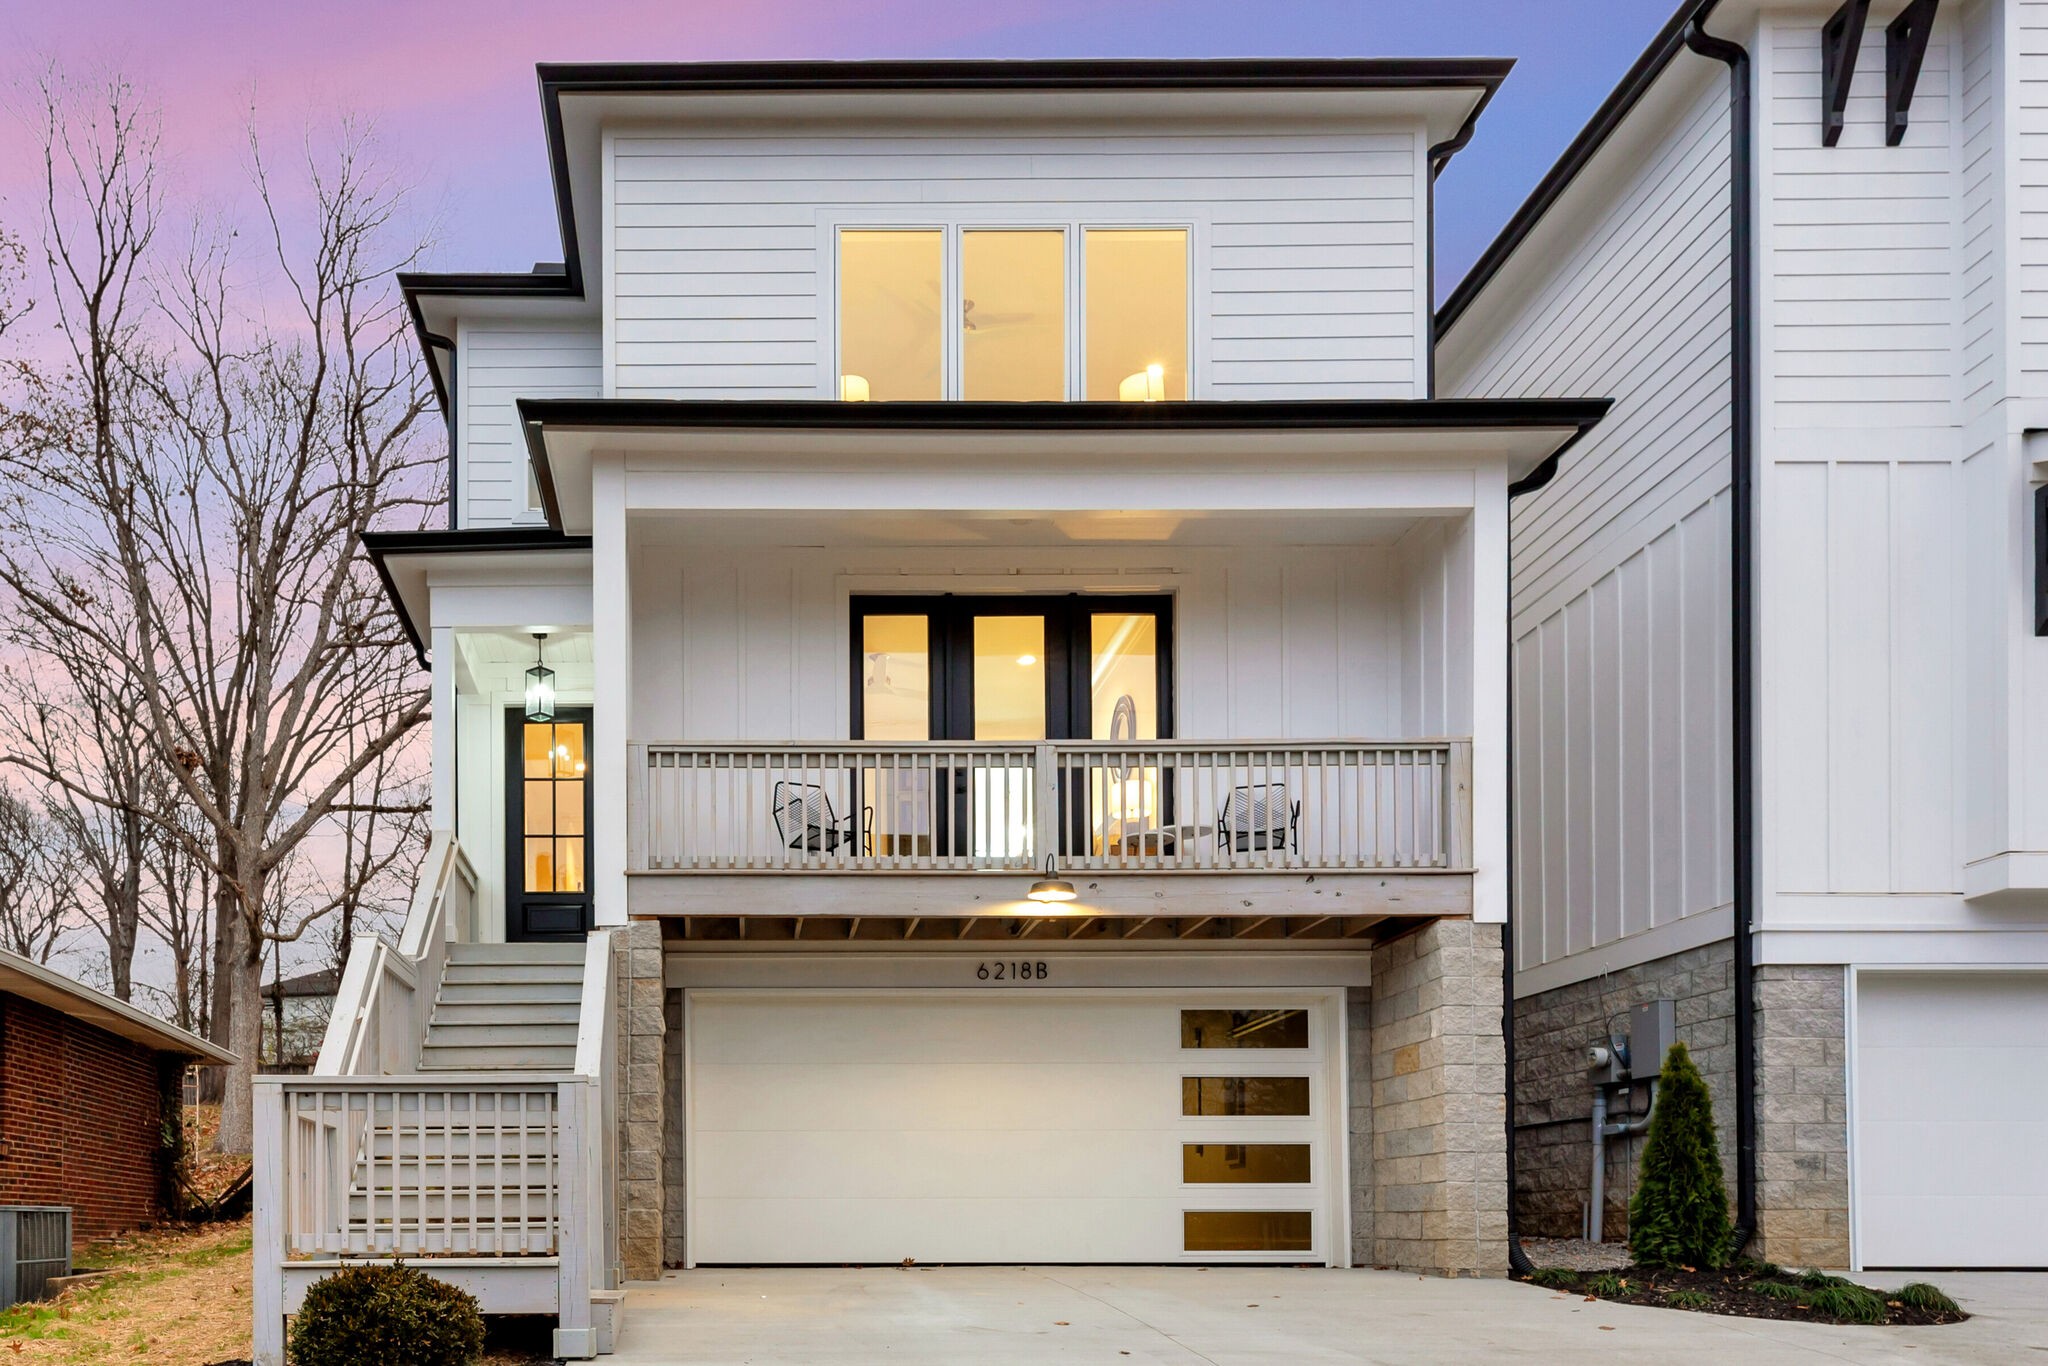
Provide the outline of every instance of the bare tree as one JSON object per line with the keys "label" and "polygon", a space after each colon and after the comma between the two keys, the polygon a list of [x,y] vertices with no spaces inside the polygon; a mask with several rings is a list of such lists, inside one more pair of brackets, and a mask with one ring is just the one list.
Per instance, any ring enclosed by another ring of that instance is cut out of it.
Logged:
{"label": "bare tree", "polygon": [[215,880],[211,859],[194,853],[211,845],[205,825],[190,807],[173,807],[165,790],[157,802],[168,814],[164,821],[147,828],[144,853],[149,883],[141,902],[141,924],[164,945],[171,961],[171,983],[151,994],[160,999],[160,1010],[182,1028],[212,1037],[213,926],[216,913]]}
{"label": "bare tree", "polygon": [[47,963],[59,945],[76,904],[66,866],[62,839],[47,816],[27,799],[0,788],[0,947],[40,963]]}
{"label": "bare tree", "polygon": [[[81,375],[95,375],[106,350],[109,401],[61,447],[4,460],[46,513],[43,531],[0,557],[0,577],[28,609],[115,657],[131,649],[148,746],[204,829],[187,847],[215,877],[216,1031],[238,1055],[223,1098],[221,1149],[249,1151],[251,1078],[261,1046],[262,969],[269,942],[296,940],[346,898],[332,887],[270,922],[270,878],[348,804],[376,815],[378,803],[349,801],[426,717],[428,694],[407,665],[399,625],[359,553],[361,535],[375,524],[418,525],[438,497],[422,437],[429,400],[390,277],[415,259],[419,244],[401,240],[402,188],[378,170],[369,140],[348,128],[331,154],[305,157],[310,223],[295,223],[252,137],[252,177],[265,254],[288,288],[284,319],[250,320],[234,309],[239,269],[226,234],[202,235],[157,287],[164,341],[146,348],[111,308],[147,247],[155,200],[146,139],[118,120],[81,154],[57,115],[49,125],[47,249],[55,299]],[[120,610],[81,610],[62,574],[110,586]],[[110,622],[132,623],[132,640]]]}

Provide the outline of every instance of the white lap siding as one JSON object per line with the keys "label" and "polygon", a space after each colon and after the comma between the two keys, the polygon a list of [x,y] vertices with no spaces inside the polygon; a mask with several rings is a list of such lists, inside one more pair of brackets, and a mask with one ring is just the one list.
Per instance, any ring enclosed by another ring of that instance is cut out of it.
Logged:
{"label": "white lap siding", "polygon": [[1712,929],[1729,902],[1727,496],[1729,322],[1726,297],[1729,127],[1722,69],[1688,61],[1581,177],[1578,190],[1521,250],[1555,262],[1516,297],[1486,295],[1451,331],[1439,356],[1439,390],[1447,396],[1612,395],[1611,415],[1568,455],[1551,486],[1512,505],[1517,984],[1535,991],[1602,969],[1596,951],[1649,931],[1662,931],[1655,953],[1674,952]]}
{"label": "white lap siding", "polygon": [[1419,128],[1301,131],[1283,127],[1208,131],[1187,125],[1041,126],[1017,131],[846,127],[826,134],[727,124],[710,131],[620,129],[608,135],[608,308],[617,397],[815,397],[829,388],[832,229],[835,223],[1191,224],[1194,233],[1196,398],[1419,398],[1424,383],[1422,134]]}
{"label": "white lap siding", "polygon": [[528,458],[515,407],[520,398],[583,398],[600,396],[602,383],[602,337],[598,323],[465,319],[459,328],[457,374],[457,493],[460,525],[468,528],[544,522],[541,512],[529,507]]}

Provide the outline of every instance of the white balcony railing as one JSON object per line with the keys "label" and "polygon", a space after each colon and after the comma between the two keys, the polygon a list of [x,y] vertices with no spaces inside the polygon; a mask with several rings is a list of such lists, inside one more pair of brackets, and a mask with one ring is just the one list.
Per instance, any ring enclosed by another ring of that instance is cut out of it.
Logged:
{"label": "white balcony railing", "polygon": [[1456,871],[1470,868],[1470,741],[1463,740],[1239,743],[1058,741],[1033,744],[634,745],[629,866],[649,873],[912,872],[1016,872],[1041,867],[1049,853],[1070,870],[1174,873]]}

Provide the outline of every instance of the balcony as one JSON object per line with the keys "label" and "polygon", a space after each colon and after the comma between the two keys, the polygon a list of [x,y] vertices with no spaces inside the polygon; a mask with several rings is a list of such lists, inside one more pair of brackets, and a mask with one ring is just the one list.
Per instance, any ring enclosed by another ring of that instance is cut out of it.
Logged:
{"label": "balcony", "polygon": [[1260,910],[1268,914],[1330,913],[1348,895],[1345,911],[1457,911],[1468,900],[1471,863],[1471,744],[1465,739],[1208,743],[1204,741],[769,745],[640,744],[632,746],[629,869],[634,914],[927,915],[1048,914],[1022,899],[1027,882],[1051,862],[1081,890],[1075,909],[1117,915]]}

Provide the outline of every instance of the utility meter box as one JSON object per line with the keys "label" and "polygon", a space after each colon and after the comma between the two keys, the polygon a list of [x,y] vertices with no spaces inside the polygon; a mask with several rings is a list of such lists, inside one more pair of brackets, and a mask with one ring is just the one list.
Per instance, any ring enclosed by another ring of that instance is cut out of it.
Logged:
{"label": "utility meter box", "polygon": [[1628,1062],[1630,1079],[1647,1081],[1656,1077],[1660,1072],[1665,1055],[1676,1040],[1675,1003],[1667,998],[1643,1003],[1634,1007],[1631,1017]]}

